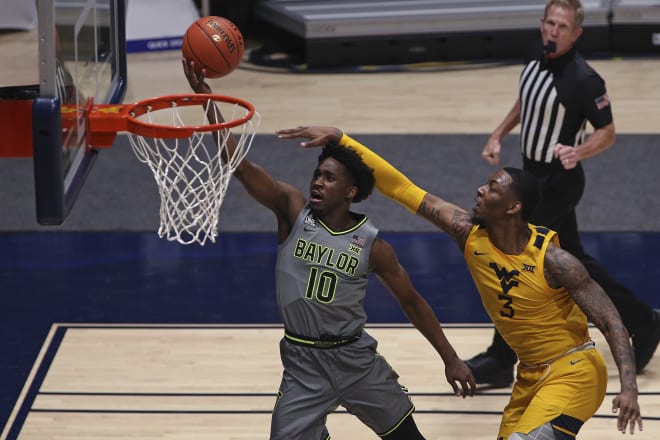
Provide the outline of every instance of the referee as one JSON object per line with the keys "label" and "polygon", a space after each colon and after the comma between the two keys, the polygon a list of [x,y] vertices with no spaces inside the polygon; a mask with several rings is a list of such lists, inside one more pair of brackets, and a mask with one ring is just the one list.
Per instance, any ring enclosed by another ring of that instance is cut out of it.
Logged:
{"label": "referee", "polygon": [[[583,31],[584,10],[579,0],[548,0],[541,23],[542,48],[537,48],[536,55],[524,65],[519,82],[519,96],[511,110],[490,137],[481,156],[492,165],[499,165],[501,139],[519,124],[523,167],[537,177],[542,193],[541,202],[529,222],[546,226],[558,232],[561,246],[582,261],[592,278],[600,284],[614,303],[632,339],[635,357],[637,373],[641,372],[651,359],[660,339],[660,310],[653,309],[616,280],[592,257],[584,252],[577,226],[576,207],[582,196],[585,184],[584,172],[580,162],[598,154],[612,146],[616,137],[610,102],[603,79],[587,63],[574,46]],[[514,353],[496,331],[491,347],[467,361],[478,383],[499,387],[509,386],[513,380],[513,367],[517,360]],[[585,131],[587,120],[595,129],[588,138]]]}

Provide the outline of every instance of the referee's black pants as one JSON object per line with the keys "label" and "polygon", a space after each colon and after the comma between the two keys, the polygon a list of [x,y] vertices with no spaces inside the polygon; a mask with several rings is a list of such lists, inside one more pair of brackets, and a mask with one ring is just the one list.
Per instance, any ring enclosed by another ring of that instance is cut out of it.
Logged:
{"label": "referee's black pants", "polygon": [[[542,164],[524,159],[524,168],[537,176],[541,191],[540,203],[530,219],[530,223],[555,230],[558,234],[561,247],[577,257],[584,265],[591,277],[603,288],[617,309],[628,332],[632,336],[652,325],[653,319],[653,309],[645,302],[634,295],[634,293],[614,279],[600,263],[584,251],[579,235],[576,213],[576,207],[582,196],[585,185],[585,178],[582,166],[578,163],[576,168],[566,171],[558,160],[550,164]],[[488,354],[497,358],[503,366],[513,365],[517,360],[516,356],[496,330],[492,345],[487,349]]]}

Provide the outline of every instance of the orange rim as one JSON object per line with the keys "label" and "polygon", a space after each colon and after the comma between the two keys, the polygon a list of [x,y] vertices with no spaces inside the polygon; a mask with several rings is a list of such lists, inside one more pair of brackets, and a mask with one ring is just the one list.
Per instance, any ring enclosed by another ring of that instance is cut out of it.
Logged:
{"label": "orange rim", "polygon": [[[104,136],[113,137],[118,132],[125,131],[141,136],[155,138],[183,138],[192,136],[196,132],[207,132],[227,129],[239,126],[249,121],[255,115],[255,110],[252,104],[242,99],[230,96],[210,94],[180,94],[156,97],[139,101],[131,104],[107,104],[90,106],[89,117],[89,129],[94,139],[100,139]],[[197,105],[205,105],[209,100],[217,102],[239,105],[246,110],[246,114],[239,118],[221,123],[177,127],[169,125],[160,125],[137,119],[139,117],[150,112],[166,109],[173,106],[182,107]]]}

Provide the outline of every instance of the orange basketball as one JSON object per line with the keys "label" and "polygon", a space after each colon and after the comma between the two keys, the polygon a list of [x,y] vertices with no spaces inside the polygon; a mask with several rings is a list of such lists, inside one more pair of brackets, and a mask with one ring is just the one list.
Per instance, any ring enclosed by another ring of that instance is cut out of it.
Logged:
{"label": "orange basketball", "polygon": [[226,18],[215,16],[206,16],[195,21],[185,32],[182,45],[182,51],[185,59],[194,61],[195,71],[199,74],[202,69],[206,69],[206,78],[217,78],[225,76],[232,72],[238,66],[242,59],[244,50],[244,39],[236,25]]}

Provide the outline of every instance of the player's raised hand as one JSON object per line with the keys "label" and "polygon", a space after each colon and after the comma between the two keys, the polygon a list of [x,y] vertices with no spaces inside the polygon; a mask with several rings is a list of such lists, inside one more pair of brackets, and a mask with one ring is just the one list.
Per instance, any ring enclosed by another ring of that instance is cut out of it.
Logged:
{"label": "player's raised hand", "polygon": [[211,87],[205,82],[206,69],[202,69],[198,75],[195,70],[195,65],[194,61],[188,60],[184,58],[182,62],[184,73],[191,87],[195,93],[202,94],[208,94],[212,93]]}
{"label": "player's raised hand", "polygon": [[323,126],[297,126],[299,127],[277,130],[276,135],[281,139],[298,139],[296,138],[308,139],[308,141],[303,141],[300,145],[305,148],[316,147],[323,146],[328,143],[338,143],[343,134],[342,131],[335,127]]}

